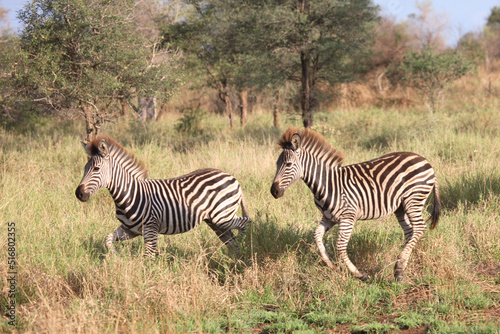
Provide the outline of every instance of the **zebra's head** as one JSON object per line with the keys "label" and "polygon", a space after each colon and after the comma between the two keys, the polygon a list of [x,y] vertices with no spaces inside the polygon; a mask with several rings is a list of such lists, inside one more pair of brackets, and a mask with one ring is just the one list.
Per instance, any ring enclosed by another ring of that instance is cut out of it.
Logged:
{"label": "zebra's head", "polygon": [[302,169],[300,161],[301,142],[301,138],[298,133],[294,133],[291,137],[291,139],[286,141],[281,140],[279,144],[283,149],[277,161],[277,170],[271,189],[271,193],[274,198],[282,197],[286,189],[297,180],[302,177]]}
{"label": "zebra's head", "polygon": [[108,144],[105,139],[100,139],[99,141],[90,143],[90,144],[82,142],[82,144],[87,153],[89,159],[84,169],[84,175],[75,192],[76,197],[81,201],[85,202],[102,187],[107,187],[110,179],[111,171],[109,148]]}

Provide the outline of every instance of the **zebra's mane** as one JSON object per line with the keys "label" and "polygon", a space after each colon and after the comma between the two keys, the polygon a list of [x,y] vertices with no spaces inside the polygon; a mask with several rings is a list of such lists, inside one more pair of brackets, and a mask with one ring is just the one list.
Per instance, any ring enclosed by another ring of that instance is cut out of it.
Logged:
{"label": "zebra's mane", "polygon": [[334,148],[319,134],[307,128],[301,129],[290,127],[282,136],[278,142],[278,145],[283,149],[290,149],[293,147],[292,138],[296,133],[300,138],[300,147],[304,150],[311,153],[319,159],[335,166],[340,166],[343,162],[344,157],[342,152],[339,151]]}
{"label": "zebra's mane", "polygon": [[148,171],[145,166],[143,162],[136,158],[134,154],[131,153],[115,140],[111,137],[99,135],[92,140],[88,145],[91,156],[99,155],[99,150],[98,145],[101,140],[105,140],[108,146],[110,154],[116,157],[121,157],[126,159],[131,162],[127,164],[123,164],[127,170],[131,171],[137,179],[146,179],[148,176]]}

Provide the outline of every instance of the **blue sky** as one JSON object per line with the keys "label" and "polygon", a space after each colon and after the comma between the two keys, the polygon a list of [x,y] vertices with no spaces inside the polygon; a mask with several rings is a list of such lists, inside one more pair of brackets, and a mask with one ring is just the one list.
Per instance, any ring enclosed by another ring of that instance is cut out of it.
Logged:
{"label": "blue sky", "polygon": [[[480,31],[485,24],[493,6],[500,6],[500,0],[432,0],[433,7],[436,13],[448,15],[449,24],[448,39],[448,44],[453,46],[461,35],[473,31]],[[380,6],[383,12],[397,18],[399,20],[406,19],[409,14],[416,13],[415,1],[409,0],[375,0],[374,2]]]}
{"label": "blue sky", "polygon": [[[432,0],[434,8],[437,13],[447,14],[449,18],[448,44],[453,46],[460,36],[470,31],[478,31],[484,26],[493,6],[500,6],[500,0]],[[400,20],[406,19],[409,14],[416,13],[415,1],[411,0],[376,0],[373,1],[381,7],[383,12],[393,16]],[[9,14],[11,27],[16,30],[20,28],[16,18],[16,11],[29,1],[23,0],[0,0],[0,6],[11,10]]]}

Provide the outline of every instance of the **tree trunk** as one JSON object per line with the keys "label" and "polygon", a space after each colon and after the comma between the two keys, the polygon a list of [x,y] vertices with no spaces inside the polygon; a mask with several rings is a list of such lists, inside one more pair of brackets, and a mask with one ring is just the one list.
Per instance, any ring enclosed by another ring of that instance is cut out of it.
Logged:
{"label": "tree trunk", "polygon": [[240,104],[241,117],[240,119],[241,127],[245,127],[247,123],[248,107],[248,91],[246,88],[239,92]]}
{"label": "tree trunk", "polygon": [[85,118],[86,126],[86,136],[85,141],[90,142],[93,138],[97,136],[99,132],[100,125],[95,112],[93,112],[92,106],[91,106],[86,105],[81,107]]}
{"label": "tree trunk", "polygon": [[126,100],[127,99],[121,99],[119,100],[121,107],[121,116],[123,116],[127,115],[129,110],[129,106]]}
{"label": "tree trunk", "polygon": [[300,56],[301,60],[302,73],[301,82],[301,105],[303,125],[307,128],[312,127],[313,123],[314,110],[312,103],[312,75],[311,62],[310,55],[308,51],[302,51]]}
{"label": "tree trunk", "polygon": [[279,111],[280,99],[280,95],[279,90],[276,90],[274,96],[273,117],[273,123],[274,127],[278,129],[280,125],[279,122]]}
{"label": "tree trunk", "polygon": [[142,96],[138,98],[139,110],[139,115],[142,121],[144,122],[148,120],[156,120],[157,118],[156,97],[146,96],[148,97]]}
{"label": "tree trunk", "polygon": [[226,91],[224,94],[224,100],[226,108],[226,114],[228,115],[230,128],[233,129],[234,127],[233,113],[233,109],[232,102],[228,93]]}

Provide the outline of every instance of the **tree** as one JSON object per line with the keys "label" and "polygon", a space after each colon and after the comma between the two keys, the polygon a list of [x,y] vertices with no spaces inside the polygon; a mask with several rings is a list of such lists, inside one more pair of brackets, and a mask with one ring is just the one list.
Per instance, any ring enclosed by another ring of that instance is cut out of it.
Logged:
{"label": "tree", "polygon": [[367,45],[371,37],[369,34],[377,17],[377,7],[369,0],[284,0],[212,0],[208,1],[192,0],[188,1],[196,8],[196,15],[178,25],[184,28],[183,34],[171,34],[179,36],[181,41],[189,43],[186,52],[197,55],[201,63],[205,65],[213,86],[218,88],[221,97],[225,99],[229,115],[231,111],[229,107],[228,90],[232,87],[239,91],[249,88],[267,89],[274,93],[288,81],[295,81],[300,83],[302,118],[305,127],[313,126],[313,117],[317,102],[315,95],[316,84],[322,80],[334,84],[350,80],[363,63],[362,58],[368,55]]}
{"label": "tree", "polygon": [[431,49],[424,49],[420,51],[411,51],[407,53],[399,67],[402,75],[402,79],[407,85],[416,89],[423,95],[425,101],[431,112],[437,110],[440,97],[450,82],[463,76],[472,69],[472,62],[468,60],[457,52],[445,52],[439,53]]}
{"label": "tree", "polygon": [[419,50],[427,48],[431,48],[438,51],[441,51],[445,49],[445,37],[448,26],[448,15],[444,13],[437,13],[434,9],[431,1],[416,1],[416,6],[419,11],[418,13],[409,15],[408,23],[409,25],[409,30],[413,35],[413,43],[412,50]]}
{"label": "tree", "polygon": [[8,14],[8,10],[0,6],[0,118],[11,119],[15,118],[13,116],[16,92],[15,88],[12,84],[12,74],[14,69],[14,65],[16,61],[16,49],[18,40],[11,32],[10,26],[7,14]]}
{"label": "tree", "polygon": [[245,11],[253,23],[252,51],[256,54],[261,54],[255,58],[262,61],[262,65],[257,67],[257,71],[264,71],[270,80],[276,83],[281,78],[300,82],[300,96],[303,125],[311,128],[317,103],[315,92],[318,82],[324,81],[334,85],[341,82],[351,80],[364,62],[364,57],[368,55],[371,32],[377,17],[377,8],[370,0],[345,0],[341,1],[321,0],[251,1],[244,1]]}
{"label": "tree", "polygon": [[491,10],[491,12],[488,18],[486,26],[494,29],[499,27],[500,25],[500,7],[496,6],[494,6]]}
{"label": "tree", "polygon": [[244,49],[245,42],[239,39],[240,33],[239,31],[242,27],[240,19],[243,14],[238,1],[222,0],[189,0],[185,2],[191,9],[182,20],[173,24],[165,24],[163,28],[164,44],[179,46],[185,53],[185,59],[193,72],[201,72],[209,86],[215,89],[225,106],[225,111],[228,118],[230,127],[233,128],[234,124],[232,91],[236,91],[239,99],[239,108],[241,112],[241,124],[245,127],[246,121],[248,90],[246,75],[242,70]]}
{"label": "tree", "polygon": [[21,39],[20,66],[15,70],[18,83],[33,100],[46,104],[55,109],[65,112],[77,111],[85,118],[88,141],[97,134],[102,124],[113,116],[112,106],[118,101],[128,101],[135,96],[155,96],[159,99],[165,100],[169,97],[176,82],[173,75],[175,68],[171,64],[168,52],[160,48],[158,41],[141,34],[136,24],[135,0],[110,1],[106,0],[33,0],[20,11],[19,18],[24,24]]}

